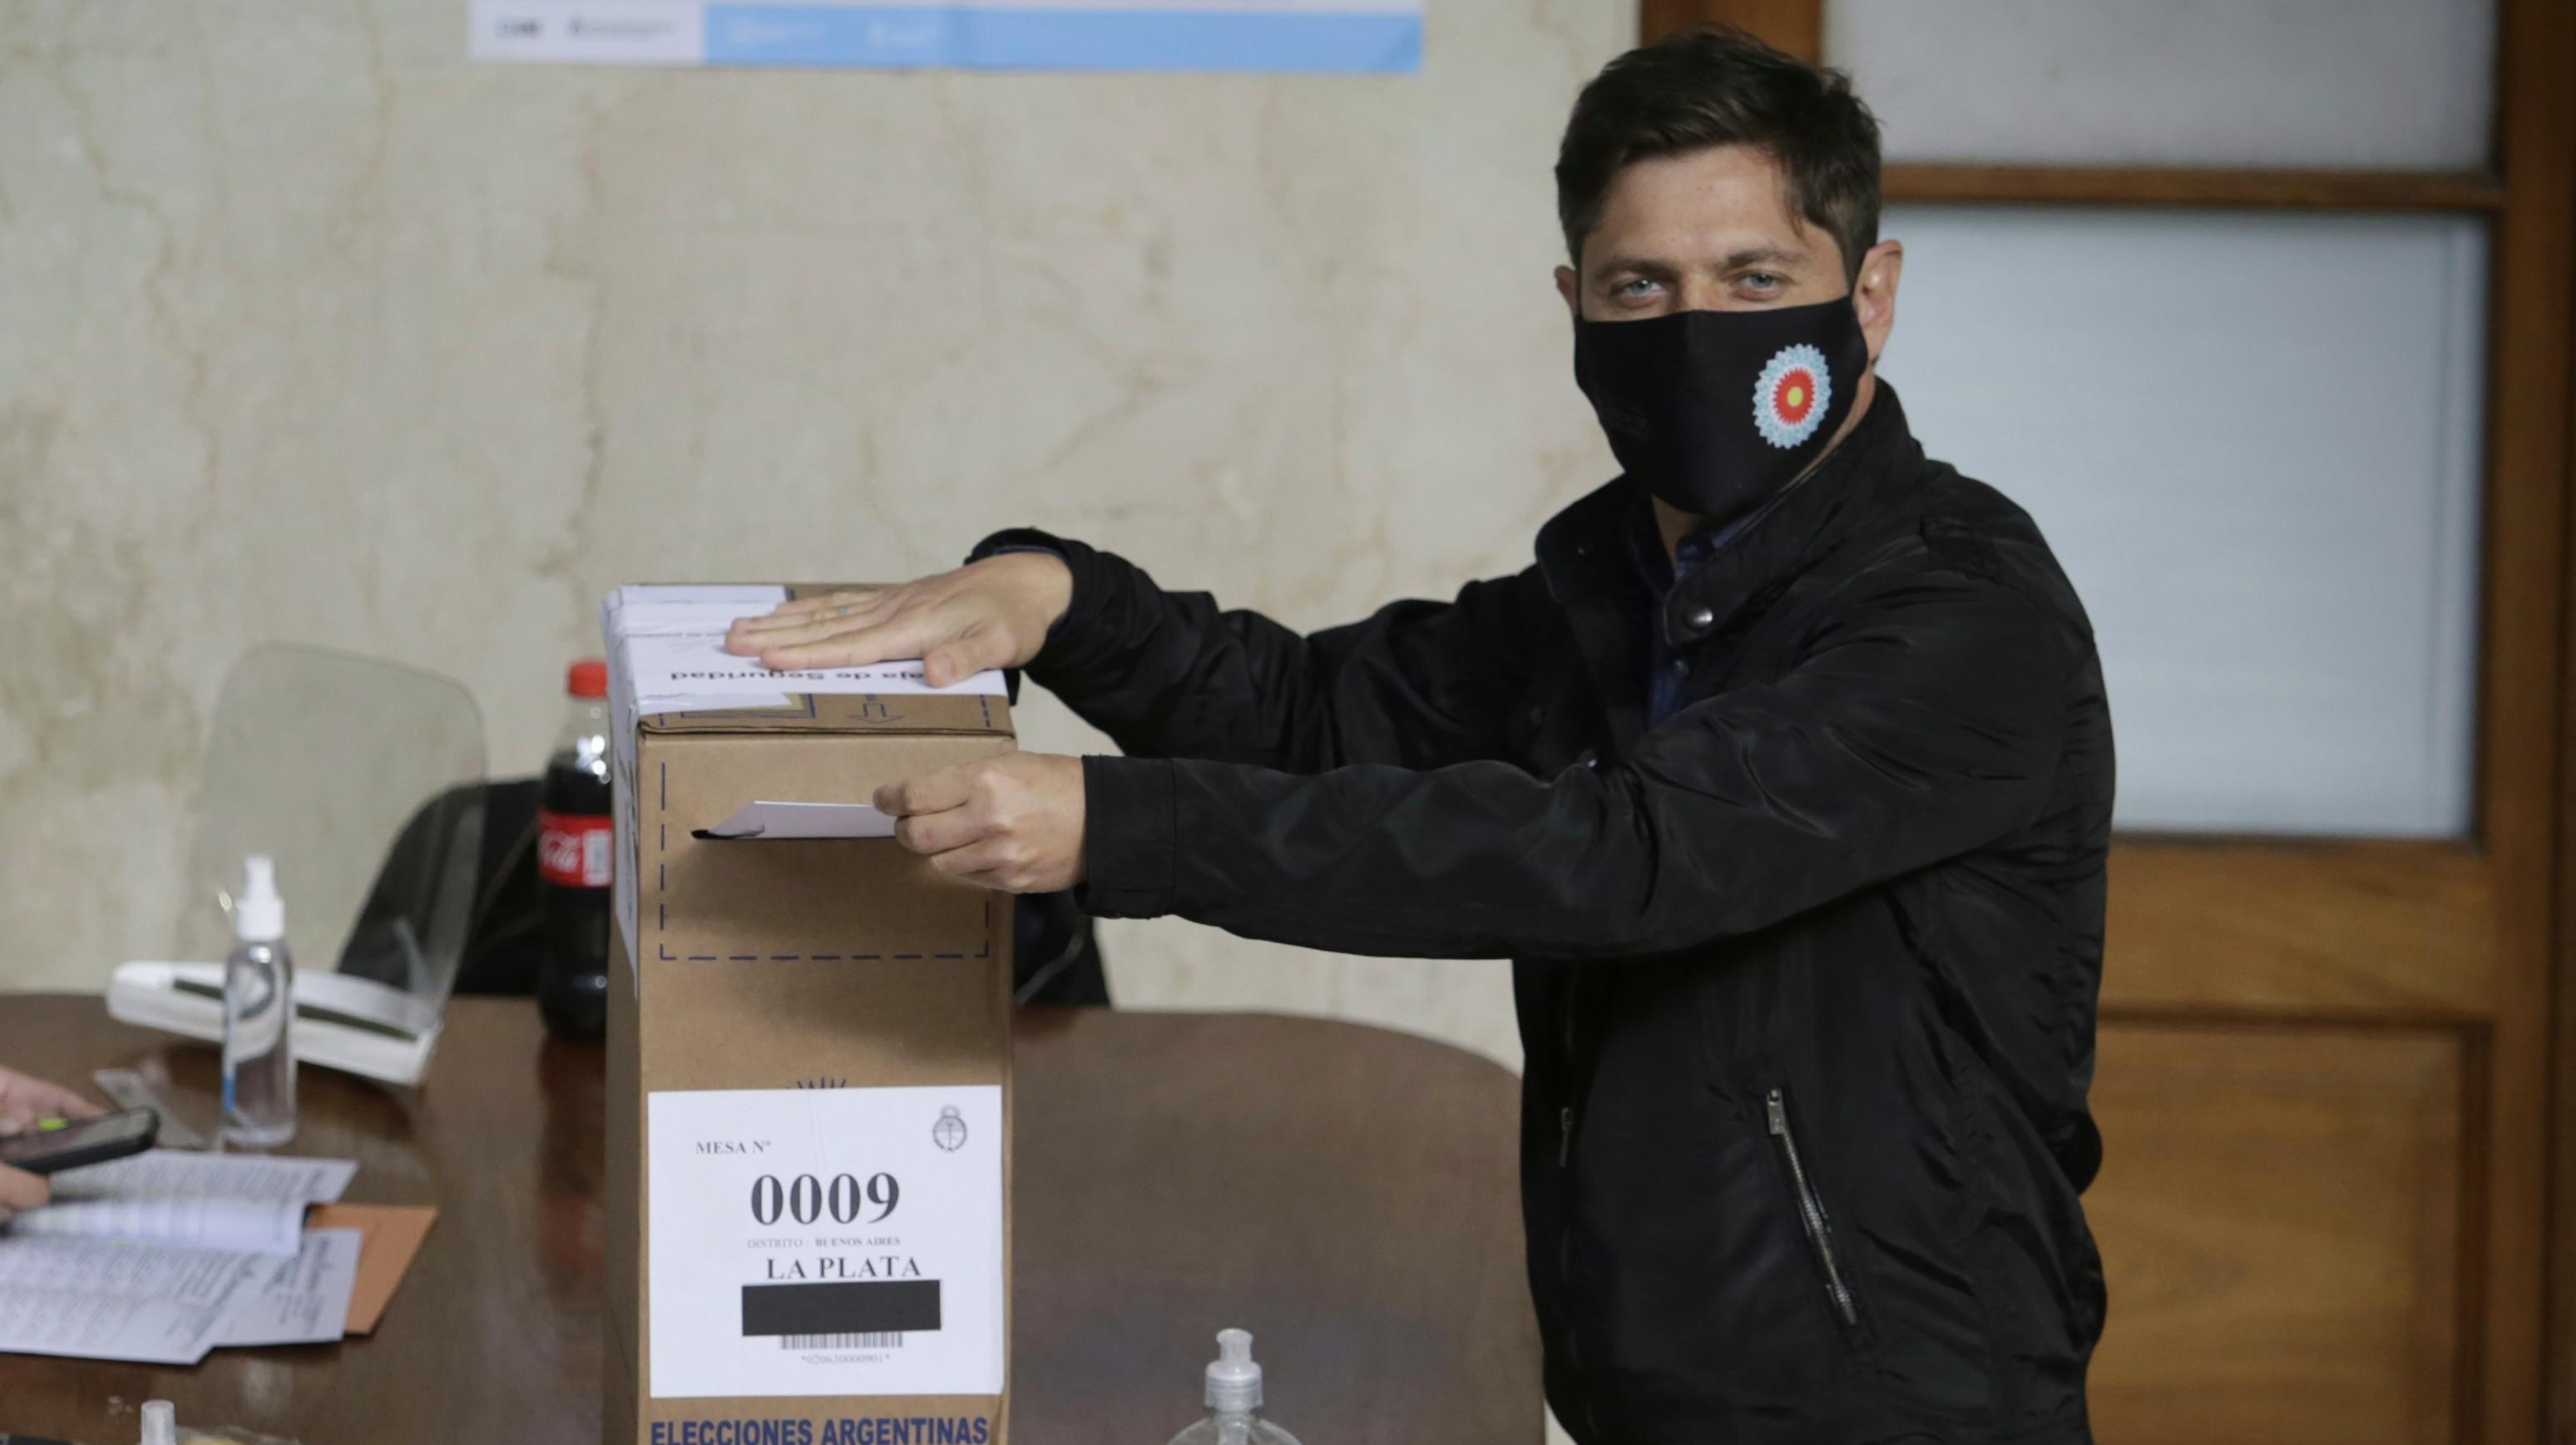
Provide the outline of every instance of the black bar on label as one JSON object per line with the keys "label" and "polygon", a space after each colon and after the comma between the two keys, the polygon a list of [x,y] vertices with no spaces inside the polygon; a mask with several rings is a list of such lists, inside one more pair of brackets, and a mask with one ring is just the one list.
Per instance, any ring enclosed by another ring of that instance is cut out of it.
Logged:
{"label": "black bar on label", "polygon": [[907,1280],[804,1283],[742,1286],[742,1332],[743,1337],[936,1331],[942,1327],[941,1284],[936,1280]]}

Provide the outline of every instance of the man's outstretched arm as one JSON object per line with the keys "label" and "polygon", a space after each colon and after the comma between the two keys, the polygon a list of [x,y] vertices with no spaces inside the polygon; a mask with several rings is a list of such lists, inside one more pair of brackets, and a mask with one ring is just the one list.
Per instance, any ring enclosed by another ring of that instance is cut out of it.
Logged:
{"label": "man's outstretched arm", "polygon": [[1206,759],[1308,773],[1365,761],[1420,768],[1501,755],[1503,721],[1529,638],[1534,575],[1470,584],[1451,602],[1396,602],[1361,622],[1305,636],[1253,612],[1221,610],[1208,594],[1165,592],[1140,567],[1077,542],[1022,530],[988,539],[964,568],[908,584],[791,602],[776,615],[737,623],[730,646],[780,668],[853,665],[919,657],[934,686],[955,681],[986,667],[1023,668],[1134,756]]}
{"label": "man's outstretched arm", "polygon": [[1761,927],[1848,893],[1975,849],[2030,823],[2046,804],[2062,756],[2069,675],[2061,637],[2035,604],[2000,584],[1946,573],[1894,578],[1819,638],[1787,676],[1694,703],[1616,765],[1539,779],[1505,763],[1472,762],[1428,770],[1365,764],[1302,776],[1256,765],[1200,760],[1027,757],[971,766],[884,790],[879,804],[905,816],[898,835],[947,871],[1000,887],[1084,885],[1086,906],[1107,917],[1177,914],[1257,937],[1349,952],[1428,956],[1650,954]]}

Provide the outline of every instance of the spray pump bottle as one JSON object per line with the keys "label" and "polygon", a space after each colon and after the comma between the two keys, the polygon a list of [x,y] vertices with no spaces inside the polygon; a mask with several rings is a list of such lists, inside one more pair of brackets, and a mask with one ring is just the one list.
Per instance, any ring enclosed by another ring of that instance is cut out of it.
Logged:
{"label": "spray pump bottle", "polygon": [[297,1105],[291,1022],[294,1015],[291,959],[284,938],[285,914],[271,857],[255,854],[246,860],[244,887],[232,910],[238,944],[225,963],[223,994],[224,1029],[222,1055],[223,1135],[227,1142],[255,1148],[273,1148],[287,1143],[296,1131]]}
{"label": "spray pump bottle", "polygon": [[1205,1402],[1209,1415],[1174,1438],[1170,1445],[1299,1445],[1294,1436],[1259,1415],[1263,1400],[1262,1367],[1252,1359],[1252,1335],[1237,1328],[1218,1332],[1219,1358],[1206,1366]]}

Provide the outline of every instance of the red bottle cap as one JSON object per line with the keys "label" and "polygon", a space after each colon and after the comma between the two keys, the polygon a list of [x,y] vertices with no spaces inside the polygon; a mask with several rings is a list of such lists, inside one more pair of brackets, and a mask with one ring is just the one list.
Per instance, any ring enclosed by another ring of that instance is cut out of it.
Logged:
{"label": "red bottle cap", "polygon": [[605,661],[600,659],[587,659],[571,664],[567,676],[567,687],[571,696],[578,698],[605,698],[607,691],[607,670]]}

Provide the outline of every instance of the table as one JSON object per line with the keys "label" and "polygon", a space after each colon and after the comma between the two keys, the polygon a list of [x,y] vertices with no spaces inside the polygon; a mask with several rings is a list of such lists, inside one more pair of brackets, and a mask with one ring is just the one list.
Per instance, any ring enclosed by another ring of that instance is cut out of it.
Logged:
{"label": "table", "polygon": [[[1028,1010],[1017,1029],[1012,1441],[1017,1445],[1159,1445],[1199,1415],[1200,1369],[1223,1325],[1254,1330],[1274,1415],[1312,1445],[1484,1445],[1541,1438],[1538,1350],[1526,1292],[1515,1182],[1517,1083],[1505,1069],[1445,1045],[1350,1023],[1285,1017]],[[317,1445],[597,1441],[600,1435],[603,1050],[546,1039],[527,1000],[457,999],[427,1084],[395,1090],[322,1069],[305,1071],[297,1153],[357,1159],[351,1202],[436,1204],[441,1217],[375,1336],[330,1346],[217,1351],[191,1370],[0,1355],[0,1429],[113,1445],[135,1441],[140,1400],[172,1398],[182,1425],[235,1424]],[[85,1087],[94,1067],[165,1069],[174,1103],[193,1123],[211,1122],[217,1094],[214,1050],[110,1021],[96,996],[0,995],[0,1063]]]}

